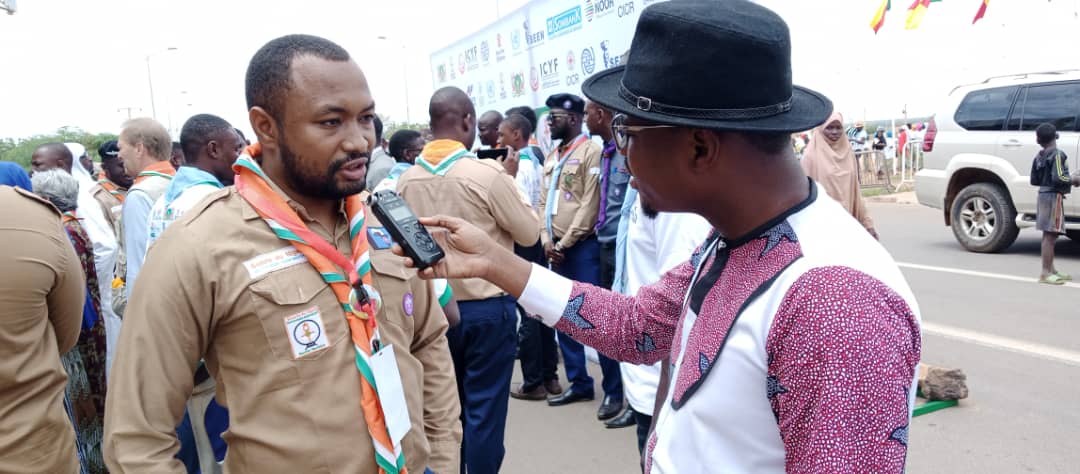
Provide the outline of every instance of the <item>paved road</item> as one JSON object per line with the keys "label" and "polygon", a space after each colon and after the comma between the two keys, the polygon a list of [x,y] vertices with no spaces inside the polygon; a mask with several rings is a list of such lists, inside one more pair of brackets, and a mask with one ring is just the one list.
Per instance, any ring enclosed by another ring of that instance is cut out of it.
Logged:
{"label": "paved road", "polygon": [[[870,204],[884,243],[901,265],[919,301],[924,321],[923,361],[937,365],[962,368],[968,375],[971,395],[961,406],[915,418],[910,436],[909,473],[957,473],[1080,472],[1080,404],[1076,396],[1080,383],[1080,286],[1054,287],[1034,283],[1039,270],[1039,234],[1023,230],[1016,244],[1004,253],[989,256],[962,251],[937,211],[912,204]],[[504,473],[594,472],[599,473],[637,473],[637,455],[633,429],[607,430],[594,419],[598,401],[551,409],[545,403],[511,400]],[[1064,239],[1057,246],[1059,269],[1080,277],[1080,244]],[[598,366],[591,366],[591,373],[599,374]]]}

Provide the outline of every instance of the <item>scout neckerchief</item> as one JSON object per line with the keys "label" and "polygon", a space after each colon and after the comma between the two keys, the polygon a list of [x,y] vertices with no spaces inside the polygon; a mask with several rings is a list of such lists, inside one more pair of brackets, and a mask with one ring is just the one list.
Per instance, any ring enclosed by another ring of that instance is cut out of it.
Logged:
{"label": "scout neckerchief", "polygon": [[107,178],[103,170],[99,175],[98,184],[120,202],[123,203],[125,196],[120,187]]}
{"label": "scout neckerchief", "polygon": [[445,139],[439,139],[431,142],[426,145],[420,155],[416,158],[416,163],[431,173],[440,176],[444,176],[455,163],[463,157],[471,155],[464,145],[457,141]]}
{"label": "scout neckerchief", "polygon": [[613,156],[616,149],[616,144],[613,138],[602,150],[601,161],[600,190],[600,199],[598,219],[595,229],[598,230],[602,228],[606,222],[608,199],[608,186],[610,178],[610,172]]}
{"label": "scout neckerchief", "polygon": [[253,157],[257,157],[262,149],[256,144],[248,148],[232,167],[236,174],[235,185],[238,192],[266,222],[279,238],[288,241],[303,254],[331,288],[344,310],[356,354],[355,362],[361,376],[362,396],[361,403],[365,419],[375,450],[375,460],[381,473],[406,473],[405,458],[400,445],[395,446],[389,434],[370,363],[371,356],[381,348],[374,307],[364,287],[371,287],[372,279],[363,202],[359,194],[344,198],[348,217],[352,259],[345,257],[332,245],[309,229],[293,209],[269,186],[269,180]]}
{"label": "scout neckerchief", "polygon": [[171,180],[175,174],[175,170],[169,162],[170,161],[159,161],[143,169],[143,171],[139,172],[135,179],[135,184],[137,184],[148,178],[153,176],[165,178]]}
{"label": "scout neckerchief", "polygon": [[181,166],[177,171],[164,195],[164,203],[167,208],[189,188],[200,185],[207,185],[215,187],[219,189],[223,188],[222,183],[213,175],[205,171],[192,166]]}
{"label": "scout neckerchief", "polygon": [[583,133],[576,138],[567,148],[565,152],[558,155],[559,159],[552,173],[549,185],[549,190],[546,202],[545,214],[547,230],[553,241],[556,238],[553,232],[552,220],[553,216],[552,210],[558,197],[557,188],[562,169],[569,158],[578,147],[589,140],[588,135]]}
{"label": "scout neckerchief", "polygon": [[78,219],[74,211],[66,211],[62,213],[62,223],[65,223],[75,221]]}

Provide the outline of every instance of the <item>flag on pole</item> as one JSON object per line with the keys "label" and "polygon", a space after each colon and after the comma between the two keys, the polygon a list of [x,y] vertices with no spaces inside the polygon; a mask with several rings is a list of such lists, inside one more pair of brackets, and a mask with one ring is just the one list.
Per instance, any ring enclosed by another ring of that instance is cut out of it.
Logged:
{"label": "flag on pole", "polygon": [[913,30],[918,28],[925,16],[931,0],[915,0],[908,10],[909,10],[905,25],[905,30]]}
{"label": "flag on pole", "polygon": [[874,31],[876,35],[877,33],[884,23],[886,12],[891,9],[891,0],[883,0],[881,4],[877,10],[870,24],[871,27]]}
{"label": "flag on pole", "polygon": [[979,8],[973,20],[972,24],[974,24],[978,21],[984,17],[986,10],[988,6],[989,0],[982,0]]}

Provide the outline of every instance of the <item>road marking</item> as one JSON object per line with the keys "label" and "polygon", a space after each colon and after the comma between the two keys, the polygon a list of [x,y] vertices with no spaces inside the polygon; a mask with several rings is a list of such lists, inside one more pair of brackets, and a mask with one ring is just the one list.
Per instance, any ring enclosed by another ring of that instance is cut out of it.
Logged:
{"label": "road marking", "polygon": [[921,329],[925,333],[993,348],[1059,362],[1075,366],[1080,366],[1080,352],[1000,336],[959,328],[927,322],[922,322]]}
{"label": "road marking", "polygon": [[[897,262],[897,267],[906,268],[956,274],[1011,281],[1040,284],[1036,278],[1012,275],[951,268],[901,262]],[[1073,282],[1067,282],[1062,286],[1071,288],[1080,289],[1080,284]]]}

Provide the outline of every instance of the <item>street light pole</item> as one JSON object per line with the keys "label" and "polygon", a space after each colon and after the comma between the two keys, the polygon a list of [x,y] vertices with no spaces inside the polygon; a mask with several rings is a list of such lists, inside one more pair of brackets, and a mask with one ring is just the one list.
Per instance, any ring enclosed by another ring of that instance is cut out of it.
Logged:
{"label": "street light pole", "polygon": [[153,88],[152,73],[150,62],[151,57],[162,52],[175,51],[179,48],[173,47],[168,47],[168,48],[146,55],[145,59],[147,68],[147,73],[150,96],[151,101],[152,115],[155,120],[157,120],[156,113],[156,106]]}

